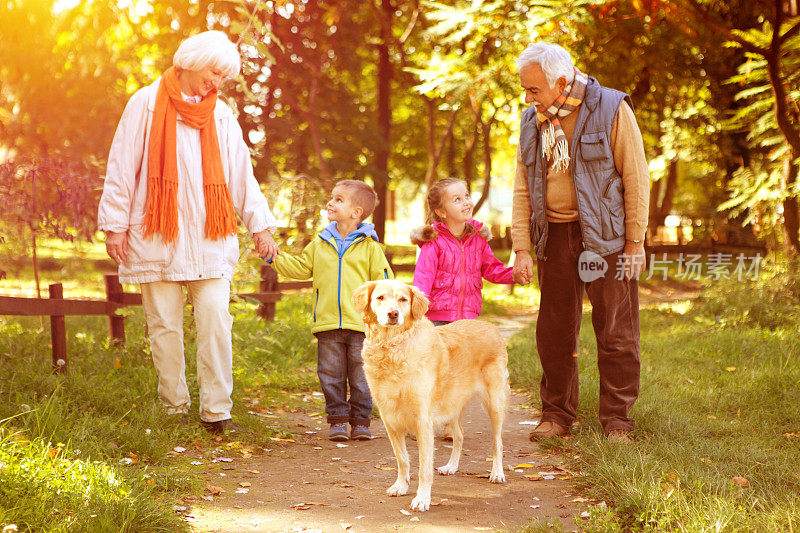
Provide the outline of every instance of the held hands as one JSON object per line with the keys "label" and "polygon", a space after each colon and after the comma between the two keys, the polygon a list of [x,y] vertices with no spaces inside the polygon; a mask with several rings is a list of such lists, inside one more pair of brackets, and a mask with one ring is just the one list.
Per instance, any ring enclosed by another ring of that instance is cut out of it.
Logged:
{"label": "held hands", "polygon": [[280,251],[269,230],[263,230],[263,231],[253,234],[253,240],[256,253],[267,263],[271,263],[276,256],[279,255]]}
{"label": "held hands", "polygon": [[516,252],[513,269],[513,273],[514,279],[517,284],[526,285],[532,281],[533,271],[533,260],[529,251],[521,250]]}
{"label": "held hands", "polygon": [[106,237],[105,242],[107,254],[119,265],[119,264],[127,262],[128,245],[127,232],[128,231],[118,232],[105,231]]}

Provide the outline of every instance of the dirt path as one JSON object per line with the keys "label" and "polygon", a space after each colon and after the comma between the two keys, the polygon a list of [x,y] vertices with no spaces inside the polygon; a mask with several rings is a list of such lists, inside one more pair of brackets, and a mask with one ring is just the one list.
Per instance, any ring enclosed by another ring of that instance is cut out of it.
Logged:
{"label": "dirt path", "polygon": [[[267,454],[245,458],[234,451],[228,454],[232,462],[218,461],[207,466],[201,475],[207,484],[226,491],[217,495],[186,501],[187,519],[197,531],[210,532],[258,531],[263,532],[359,531],[376,532],[402,530],[421,532],[460,532],[514,528],[540,517],[557,518],[570,528],[573,515],[580,512],[581,501],[576,502],[570,479],[579,473],[570,473],[559,455],[544,452],[528,440],[527,434],[538,419],[538,413],[526,404],[526,397],[513,391],[504,430],[506,485],[488,483],[491,431],[487,416],[476,399],[470,403],[464,416],[465,439],[464,454],[458,473],[453,476],[436,475],[433,486],[431,511],[420,513],[409,510],[416,489],[417,473],[416,442],[408,441],[412,464],[412,481],[408,496],[392,498],[384,492],[394,482],[396,463],[383,426],[377,419],[372,426],[375,439],[365,442],[334,443],[327,440],[327,425],[317,412],[280,415],[287,429],[299,435],[294,443],[278,442]],[[507,339],[536,317],[532,315],[495,320]],[[452,444],[436,439],[436,466],[446,463]]]}

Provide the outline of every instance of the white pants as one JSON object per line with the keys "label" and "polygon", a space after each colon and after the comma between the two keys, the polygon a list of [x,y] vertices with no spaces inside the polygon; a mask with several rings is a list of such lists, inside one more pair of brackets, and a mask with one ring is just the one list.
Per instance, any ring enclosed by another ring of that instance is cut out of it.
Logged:
{"label": "white pants", "polygon": [[179,282],[161,281],[141,284],[143,306],[148,328],[153,360],[158,377],[158,395],[169,414],[187,413],[190,406],[190,397],[186,381],[183,336],[183,315],[184,303],[182,287],[186,287],[189,301],[192,305],[197,336],[197,352],[196,356],[201,421],[212,422],[231,418],[232,368],[232,348],[231,331],[233,320],[229,311],[230,295],[230,282],[224,278]]}

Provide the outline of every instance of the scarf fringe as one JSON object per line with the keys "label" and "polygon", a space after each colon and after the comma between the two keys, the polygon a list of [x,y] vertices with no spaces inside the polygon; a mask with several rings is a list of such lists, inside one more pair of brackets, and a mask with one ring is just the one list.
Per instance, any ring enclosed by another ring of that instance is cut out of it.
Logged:
{"label": "scarf fringe", "polygon": [[143,223],[144,237],[150,237],[157,233],[161,233],[165,243],[170,243],[175,241],[178,231],[177,216],[171,216],[171,213],[177,213],[177,202],[178,182],[169,180],[150,178],[148,182],[148,190],[145,217]]}
{"label": "scarf fringe", "polygon": [[[205,233],[207,238],[215,240],[231,235],[235,235],[237,226],[236,218],[232,200],[227,184],[223,183],[221,184],[204,184],[203,188],[205,201],[206,215]],[[214,214],[217,216],[210,216]]]}
{"label": "scarf fringe", "polygon": [[566,172],[569,166],[570,159],[569,155],[568,144],[565,138],[562,137],[555,145],[551,153],[553,164],[553,170],[557,172]]}

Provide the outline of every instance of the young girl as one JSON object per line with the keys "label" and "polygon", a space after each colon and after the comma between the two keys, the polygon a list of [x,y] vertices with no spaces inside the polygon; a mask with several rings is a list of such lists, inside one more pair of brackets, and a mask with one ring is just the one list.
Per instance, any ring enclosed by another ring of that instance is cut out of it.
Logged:
{"label": "young girl", "polygon": [[413,284],[424,292],[430,300],[429,310],[426,316],[438,326],[455,320],[477,318],[482,309],[482,277],[497,284],[513,284],[513,268],[504,266],[493,254],[487,242],[490,237],[488,229],[481,222],[471,219],[473,204],[464,181],[452,178],[445,178],[432,185],[427,195],[428,221],[433,223],[411,231],[411,241],[422,248],[416,264]]}

